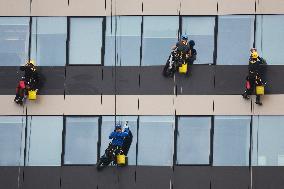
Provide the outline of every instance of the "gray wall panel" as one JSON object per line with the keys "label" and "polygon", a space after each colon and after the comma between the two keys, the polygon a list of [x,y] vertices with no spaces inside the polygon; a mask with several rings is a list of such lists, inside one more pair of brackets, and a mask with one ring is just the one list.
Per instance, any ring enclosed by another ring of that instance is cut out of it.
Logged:
{"label": "gray wall panel", "polygon": [[[170,189],[170,187],[172,176],[172,168],[170,167],[164,167],[142,166],[138,166],[136,169],[136,188],[139,189]],[[152,157],[155,158],[159,158],[157,157]]]}
{"label": "gray wall panel", "polygon": [[15,94],[16,87],[18,82],[23,75],[20,70],[19,67],[5,66],[1,66],[0,69],[0,76],[1,80],[0,85],[0,94],[2,95]]}
{"label": "gray wall panel", "polygon": [[211,173],[212,171],[211,189],[229,189],[227,188],[234,189],[248,189],[250,185],[250,176],[249,167],[242,167],[238,166],[232,167],[228,166],[224,167],[220,166],[214,166],[213,165]]}
{"label": "gray wall panel", "polygon": [[116,86],[115,77],[115,67],[109,66],[105,66],[107,67],[102,67],[102,78],[101,87],[101,91],[103,95],[108,95],[115,94],[115,84]]}
{"label": "gray wall panel", "polygon": [[176,189],[186,189],[190,188],[201,189],[210,189],[211,171],[211,167],[209,166],[176,166],[174,167],[173,180],[173,188]]}
{"label": "gray wall panel", "polygon": [[146,67],[141,67],[140,72],[141,70],[140,79],[140,94],[146,95],[147,94],[159,95],[168,94],[174,94],[174,90],[175,86],[173,78],[166,78],[162,75],[163,67],[164,66],[144,66]]}
{"label": "gray wall panel", "polygon": [[19,167],[7,167],[1,166],[0,169],[0,188],[3,189],[17,189],[21,187],[22,187],[23,177],[23,168],[19,169]]}
{"label": "gray wall panel", "polygon": [[61,67],[58,66],[54,67],[39,67],[38,71],[39,71],[40,76],[41,80],[40,85],[40,89],[39,94],[50,95],[58,94],[63,95],[64,93],[65,72],[65,67]]}
{"label": "gray wall panel", "polygon": [[69,94],[76,95],[83,95],[81,94],[89,95],[93,94],[93,95],[97,94],[101,94],[102,90],[101,89],[102,78],[101,67],[97,66],[68,66],[67,65],[66,70],[65,92],[68,96]]}
{"label": "gray wall panel", "polygon": [[215,79],[215,89],[214,94],[228,94],[232,95],[241,94],[244,92],[245,88],[245,80],[248,73],[248,69],[247,66],[236,66],[230,65],[228,66],[216,66]]}
{"label": "gray wall panel", "polygon": [[126,95],[139,94],[139,81],[140,67],[136,66],[124,66],[122,67],[116,67],[116,90],[118,95]]}
{"label": "gray wall panel", "polygon": [[205,94],[207,95],[214,94],[214,66],[202,65],[194,65],[191,67],[189,67],[189,75],[188,77],[184,75],[176,74],[177,93],[178,95],[187,94]]}
{"label": "gray wall panel", "polygon": [[252,167],[252,172],[253,178],[252,176],[253,189],[283,189],[284,183],[284,167],[280,166],[281,167]]}
{"label": "gray wall panel", "polygon": [[36,188],[45,189],[60,189],[60,172],[61,168],[59,167],[53,167],[47,166],[45,167],[25,167],[24,170],[24,176],[23,189],[38,189]]}
{"label": "gray wall panel", "polygon": [[65,166],[60,169],[62,169],[61,174],[61,189],[83,189],[96,188],[98,183],[98,173],[95,168],[94,166]]}

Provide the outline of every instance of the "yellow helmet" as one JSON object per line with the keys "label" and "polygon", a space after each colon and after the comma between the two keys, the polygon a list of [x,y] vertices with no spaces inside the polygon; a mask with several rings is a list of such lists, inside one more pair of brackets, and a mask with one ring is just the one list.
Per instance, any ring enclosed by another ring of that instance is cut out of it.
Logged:
{"label": "yellow helmet", "polygon": [[35,61],[34,60],[30,60],[26,63],[29,64],[33,64],[31,65],[35,66]]}
{"label": "yellow helmet", "polygon": [[251,57],[255,59],[258,58],[258,53],[254,51],[254,52],[251,53]]}

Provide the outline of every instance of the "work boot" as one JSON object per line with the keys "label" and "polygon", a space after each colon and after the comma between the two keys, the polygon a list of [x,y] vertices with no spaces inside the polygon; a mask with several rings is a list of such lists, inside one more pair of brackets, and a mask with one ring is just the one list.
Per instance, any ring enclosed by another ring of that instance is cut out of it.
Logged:
{"label": "work boot", "polygon": [[249,94],[248,96],[246,92],[242,94],[242,96],[243,98],[248,100],[249,98],[250,100]]}
{"label": "work boot", "polygon": [[262,105],[263,105],[261,102],[257,101],[255,103],[261,106]]}

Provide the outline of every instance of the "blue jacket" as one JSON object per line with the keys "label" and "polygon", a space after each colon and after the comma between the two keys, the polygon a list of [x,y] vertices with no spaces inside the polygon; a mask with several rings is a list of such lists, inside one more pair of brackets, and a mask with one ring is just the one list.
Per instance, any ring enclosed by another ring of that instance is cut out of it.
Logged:
{"label": "blue jacket", "polygon": [[124,138],[128,136],[129,134],[129,130],[128,128],[123,131],[125,132],[115,132],[115,131],[110,134],[109,139],[113,139],[112,141],[112,145],[118,146],[121,147],[123,146]]}

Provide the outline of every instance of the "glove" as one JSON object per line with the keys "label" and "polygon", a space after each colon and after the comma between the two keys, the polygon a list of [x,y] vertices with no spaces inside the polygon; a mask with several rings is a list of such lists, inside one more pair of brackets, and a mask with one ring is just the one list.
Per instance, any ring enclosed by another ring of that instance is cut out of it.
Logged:
{"label": "glove", "polygon": [[128,122],[127,120],[124,125],[124,129],[129,129]]}

